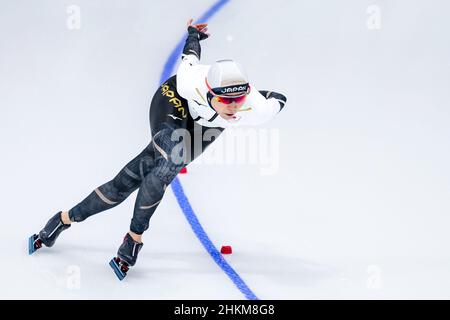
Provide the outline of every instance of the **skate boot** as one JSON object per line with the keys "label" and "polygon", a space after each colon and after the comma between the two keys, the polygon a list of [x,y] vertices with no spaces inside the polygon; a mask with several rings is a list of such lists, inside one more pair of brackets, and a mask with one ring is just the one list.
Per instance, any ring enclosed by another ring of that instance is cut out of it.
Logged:
{"label": "skate boot", "polygon": [[29,255],[33,254],[35,251],[39,249],[44,245],[48,247],[52,247],[60,233],[68,228],[72,225],[67,225],[62,222],[61,217],[61,211],[56,214],[50,219],[42,230],[37,234],[32,235],[29,239]]}
{"label": "skate boot", "polygon": [[134,266],[137,260],[138,254],[142,247],[144,243],[140,243],[133,240],[131,236],[127,233],[122,244],[118,250],[117,257],[113,258],[109,263],[119,280],[123,280],[128,272],[130,266]]}

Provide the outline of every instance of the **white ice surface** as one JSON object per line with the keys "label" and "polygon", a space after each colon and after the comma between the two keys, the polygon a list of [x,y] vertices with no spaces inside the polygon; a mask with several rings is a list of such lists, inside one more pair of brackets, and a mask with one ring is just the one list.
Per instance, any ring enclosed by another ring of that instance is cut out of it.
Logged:
{"label": "white ice surface", "polygon": [[[209,165],[196,161],[180,179],[196,213],[216,246],[233,245],[234,253],[226,258],[260,299],[361,298],[450,298],[449,212],[450,208],[450,44],[448,40],[450,3],[443,0],[419,1],[293,1],[234,1],[226,5],[210,22],[211,38],[203,43],[203,62],[208,63],[221,58],[235,58],[244,65],[254,86],[286,93],[288,104],[276,119],[261,128],[279,131],[279,169],[274,175],[262,175],[258,165]],[[137,265],[123,283],[116,280],[108,265],[129,225],[136,193],[119,206],[76,225],[62,235],[53,249],[43,249],[31,257],[27,255],[26,237],[39,230],[50,216],[61,209],[69,209],[95,188],[110,179],[149,142],[148,108],[166,58],[183,34],[187,18],[200,16],[214,1],[115,1],[0,0],[0,131],[1,155],[0,250],[3,262],[0,298],[115,299],[240,299],[245,298],[207,254],[189,226],[169,189],[153,218]],[[81,30],[66,29],[67,7],[74,4],[81,8]],[[381,30],[367,29],[367,6],[376,4],[381,9]],[[206,153],[212,154],[230,135],[225,133]]]}

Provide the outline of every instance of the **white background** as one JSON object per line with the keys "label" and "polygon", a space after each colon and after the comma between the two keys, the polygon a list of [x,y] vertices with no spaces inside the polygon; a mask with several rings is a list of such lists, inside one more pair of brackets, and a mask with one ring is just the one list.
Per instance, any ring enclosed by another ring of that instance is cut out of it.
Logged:
{"label": "white background", "polygon": [[[212,37],[203,43],[203,63],[225,58],[235,58],[245,66],[254,87],[282,92],[289,98],[286,108],[271,122],[259,129],[279,130],[279,169],[274,175],[262,175],[259,165],[208,165],[194,162],[181,180],[192,205],[215,245],[233,245],[234,253],[226,258],[260,299],[360,298],[450,298],[449,210],[450,206],[450,44],[448,40],[450,3],[444,0],[338,1],[231,1],[209,21]],[[114,1],[0,0],[0,130],[1,156],[0,249],[3,265],[0,298],[237,299],[245,298],[203,249],[181,212],[170,189],[152,219],[138,263],[123,282],[119,282],[108,265],[129,226],[136,193],[119,206],[75,225],[61,236],[53,249],[44,248],[31,257],[27,253],[27,236],[41,229],[49,217],[58,211],[70,209],[101,184],[113,178],[122,167],[148,144],[150,137],[148,109],[166,58],[185,32],[185,21],[200,16],[214,1]],[[81,29],[68,28],[69,5],[80,7]],[[380,19],[374,28],[371,5],[380,10]]]}

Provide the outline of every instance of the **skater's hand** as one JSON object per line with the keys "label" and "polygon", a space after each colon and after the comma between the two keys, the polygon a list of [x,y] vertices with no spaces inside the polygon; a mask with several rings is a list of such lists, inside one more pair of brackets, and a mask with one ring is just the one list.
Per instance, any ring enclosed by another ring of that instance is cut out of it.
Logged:
{"label": "skater's hand", "polygon": [[211,33],[207,33],[208,28],[208,24],[206,23],[195,24],[195,25],[192,24],[194,19],[190,18],[187,23],[188,33],[191,35],[198,35],[199,40],[203,40],[209,37]]}

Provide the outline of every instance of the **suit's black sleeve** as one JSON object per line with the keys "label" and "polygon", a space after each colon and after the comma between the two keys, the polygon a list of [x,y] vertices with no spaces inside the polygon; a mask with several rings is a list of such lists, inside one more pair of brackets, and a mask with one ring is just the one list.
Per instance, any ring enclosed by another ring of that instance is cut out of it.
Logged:
{"label": "suit's black sleeve", "polygon": [[197,29],[195,27],[189,26],[188,29],[188,37],[187,37],[185,45],[183,49],[183,55],[188,55],[192,54],[195,55],[200,61],[201,55],[201,50],[200,41],[204,40],[205,39],[209,36],[205,33],[201,32]]}

